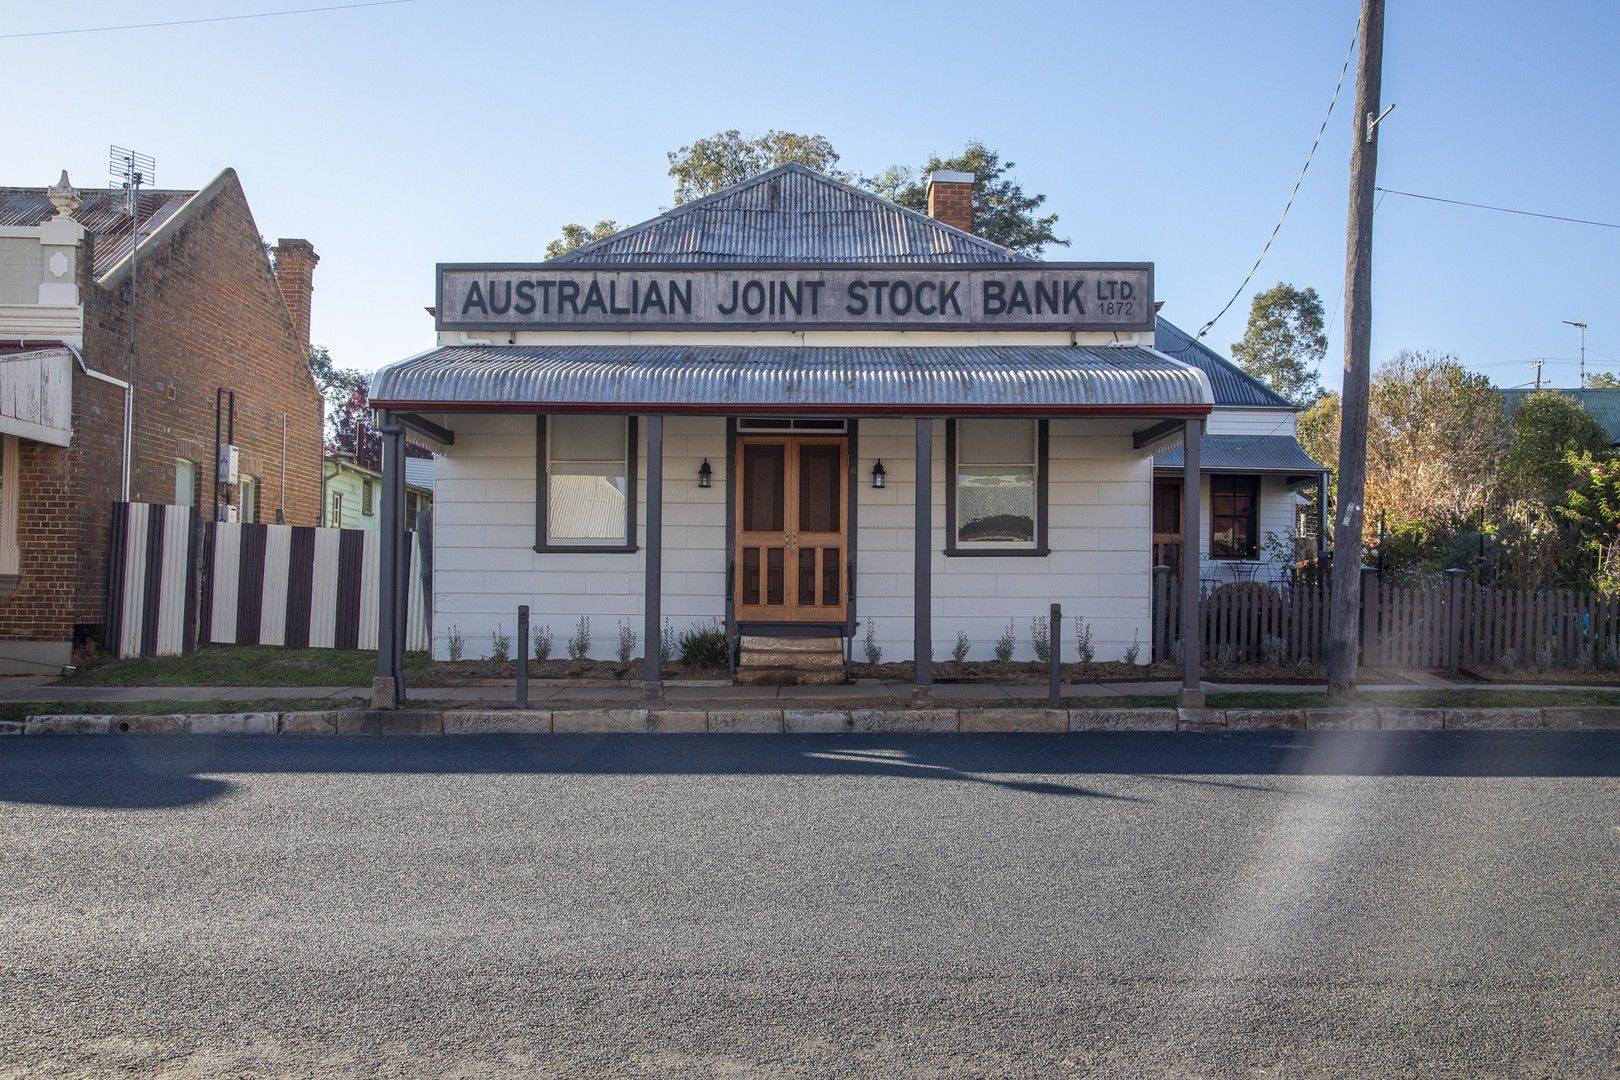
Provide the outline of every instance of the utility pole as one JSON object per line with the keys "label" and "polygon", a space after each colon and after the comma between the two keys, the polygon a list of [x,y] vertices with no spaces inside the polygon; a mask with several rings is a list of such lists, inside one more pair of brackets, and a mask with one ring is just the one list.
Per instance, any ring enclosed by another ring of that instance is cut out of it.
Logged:
{"label": "utility pole", "polygon": [[1539,358],[1531,361],[1535,371],[1535,388],[1538,392],[1542,386],[1542,372],[1545,358]]}
{"label": "utility pole", "polygon": [[1358,656],[1367,428],[1370,370],[1372,238],[1380,101],[1385,0],[1362,0],[1350,174],[1345,293],[1345,342],[1338,491],[1339,501],[1335,527],[1329,635],[1327,653],[1329,690],[1334,693],[1349,693],[1354,687]]}
{"label": "utility pole", "polygon": [[1586,388],[1585,353],[1585,332],[1588,325],[1583,321],[1562,320],[1565,324],[1577,328],[1579,336],[1579,377],[1578,386],[1582,389]]}

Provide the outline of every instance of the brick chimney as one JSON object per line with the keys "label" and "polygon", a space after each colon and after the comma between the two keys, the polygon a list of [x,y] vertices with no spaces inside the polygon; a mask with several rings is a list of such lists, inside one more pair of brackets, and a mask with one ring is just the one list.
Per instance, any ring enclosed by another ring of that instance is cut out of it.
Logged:
{"label": "brick chimney", "polygon": [[973,220],[972,195],[975,176],[971,173],[948,171],[935,171],[929,175],[927,187],[927,212],[929,217],[967,232],[972,232]]}
{"label": "brick chimney", "polygon": [[314,270],[319,258],[308,240],[280,238],[273,248],[277,283],[289,313],[299,345],[307,351],[310,344],[310,329]]}

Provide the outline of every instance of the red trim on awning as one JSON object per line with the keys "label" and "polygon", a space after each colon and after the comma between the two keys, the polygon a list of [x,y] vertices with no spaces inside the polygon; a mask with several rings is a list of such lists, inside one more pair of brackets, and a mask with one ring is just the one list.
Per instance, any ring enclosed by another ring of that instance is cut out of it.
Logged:
{"label": "red trim on awning", "polygon": [[740,416],[776,415],[887,416],[930,416],[939,417],[980,415],[1081,416],[1105,416],[1151,418],[1209,416],[1214,406],[1207,404],[1159,405],[1087,404],[1067,405],[929,405],[925,406],[806,403],[798,404],[621,403],[513,402],[461,402],[388,401],[373,399],[370,407],[400,412],[537,414],[542,413],[603,413],[629,415],[695,415]]}

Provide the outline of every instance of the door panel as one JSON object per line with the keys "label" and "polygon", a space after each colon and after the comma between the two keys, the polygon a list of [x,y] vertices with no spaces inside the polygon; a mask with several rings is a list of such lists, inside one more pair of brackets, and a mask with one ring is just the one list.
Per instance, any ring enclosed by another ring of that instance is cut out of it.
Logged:
{"label": "door panel", "polygon": [[737,504],[736,617],[743,620],[842,622],[847,612],[845,561],[848,546],[844,511],[847,498],[847,441],[837,437],[762,436],[739,439],[740,480]]}

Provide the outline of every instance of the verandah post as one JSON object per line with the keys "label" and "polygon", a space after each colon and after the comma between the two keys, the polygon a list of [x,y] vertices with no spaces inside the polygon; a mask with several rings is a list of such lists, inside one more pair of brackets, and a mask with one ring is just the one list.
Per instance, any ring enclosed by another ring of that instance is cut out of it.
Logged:
{"label": "verandah post", "polygon": [[1183,425],[1184,448],[1182,533],[1181,630],[1183,658],[1181,706],[1191,708],[1203,708],[1204,702],[1201,681],[1202,624],[1199,594],[1200,487],[1202,419],[1187,419]]}
{"label": "verandah post", "polygon": [[663,418],[660,414],[648,417],[647,432],[646,549],[645,562],[643,651],[644,667],[642,695],[644,701],[656,703],[662,700],[661,663],[661,560],[662,538]]}
{"label": "verandah post", "polygon": [[377,656],[377,664],[372,693],[372,708],[396,708],[401,702],[401,674],[396,663],[396,628],[399,622],[397,582],[399,547],[395,540],[401,514],[401,501],[394,477],[402,472],[402,427],[389,411],[379,409],[379,431],[382,437],[382,495],[380,512]]}
{"label": "verandah post", "polygon": [[914,605],[914,683],[911,703],[924,706],[932,704],[931,622],[932,436],[932,418],[920,416],[916,421],[914,568],[913,583]]}

